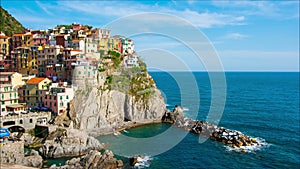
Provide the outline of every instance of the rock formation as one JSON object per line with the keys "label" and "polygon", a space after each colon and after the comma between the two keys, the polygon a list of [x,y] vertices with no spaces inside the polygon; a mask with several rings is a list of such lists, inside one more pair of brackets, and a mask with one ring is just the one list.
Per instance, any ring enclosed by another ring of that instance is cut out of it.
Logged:
{"label": "rock formation", "polygon": [[52,169],[74,169],[72,168],[81,169],[87,168],[90,169],[111,169],[122,168],[123,166],[123,162],[114,158],[114,154],[111,151],[107,150],[103,153],[99,153],[101,152],[95,150],[91,150],[87,155],[77,158],[71,158],[73,159],[67,161],[64,166],[59,166],[53,165],[49,168]]}
{"label": "rock formation", "polygon": [[[146,79],[151,79],[153,81],[153,85],[145,84],[142,82],[135,88],[146,88],[138,92],[130,93],[129,88],[127,92],[122,89],[100,89],[98,85],[87,86],[83,89],[78,89],[74,98],[70,104],[70,111],[66,113],[66,117],[60,117],[55,121],[59,122],[65,126],[71,126],[74,128],[86,131],[89,135],[102,135],[112,131],[117,128],[121,127],[126,121],[137,122],[147,122],[151,123],[155,120],[160,120],[166,108],[163,97],[160,92],[156,87],[152,78],[147,73]],[[145,93],[149,94],[144,97]]]}
{"label": "rock formation", "polygon": [[83,131],[78,130],[74,129],[58,129],[54,132],[50,133],[42,147],[38,150],[44,157],[49,158],[57,158],[71,156],[78,156],[83,155],[87,153],[91,150],[99,149],[98,150],[103,148],[104,146],[97,140],[93,137],[89,136]]}
{"label": "rock formation", "polygon": [[186,130],[201,136],[210,138],[212,140],[220,142],[224,144],[229,145],[233,147],[252,146],[259,146],[259,144],[256,140],[255,138],[252,138],[238,131],[226,129],[223,127],[219,127],[213,124],[206,122],[195,120],[190,119],[184,117],[183,110],[180,106],[175,106],[174,110],[172,112],[168,111],[166,111],[162,118],[162,122],[165,123],[169,123],[173,124],[178,127],[183,128]]}
{"label": "rock formation", "polygon": [[24,142],[20,141],[20,142],[11,143],[5,144],[5,145],[1,147],[1,158],[0,164],[5,163],[14,164],[18,164],[27,166],[32,167],[41,167],[43,159],[42,158],[37,151],[33,150],[31,150],[27,156],[25,156],[24,151]]}

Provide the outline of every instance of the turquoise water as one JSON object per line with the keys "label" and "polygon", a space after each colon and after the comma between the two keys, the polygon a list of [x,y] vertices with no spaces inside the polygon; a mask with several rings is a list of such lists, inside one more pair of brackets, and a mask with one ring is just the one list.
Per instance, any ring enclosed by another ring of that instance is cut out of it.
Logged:
{"label": "turquoise water", "polygon": [[[242,153],[233,151],[228,151],[222,144],[208,140],[203,143],[199,143],[198,136],[188,133],[181,142],[171,149],[153,157],[149,168],[299,168],[300,162],[299,112],[299,73],[235,73],[226,73],[227,88],[226,105],[221,119],[219,125],[231,129],[238,130],[251,136],[264,139],[269,145],[260,149],[246,153]],[[196,117],[201,120],[205,120],[208,114],[211,102],[211,89],[208,74],[198,72],[192,74],[196,81],[199,93],[192,88],[194,81],[187,80],[183,87],[182,79],[187,79],[191,74],[185,73],[173,73],[172,76],[168,73],[156,72],[151,73],[157,84],[157,87],[161,90],[170,109],[177,104],[182,105],[186,109],[185,114],[190,117]],[[149,138],[158,134],[173,128],[165,124],[155,124],[132,129],[122,134],[132,137],[139,138],[144,137]],[[97,138],[102,142],[111,142],[109,149],[117,149],[124,152],[134,148],[130,143],[120,137],[111,135]],[[159,147],[165,146],[167,142],[172,142],[173,137],[160,142],[149,145],[145,143],[144,147],[152,147],[154,151]],[[129,168],[128,158],[121,156],[117,156],[125,162],[125,168]],[[173,129],[178,133],[185,133],[182,129]],[[146,151],[139,154],[148,155]],[[137,144],[136,147],[141,146]]]}

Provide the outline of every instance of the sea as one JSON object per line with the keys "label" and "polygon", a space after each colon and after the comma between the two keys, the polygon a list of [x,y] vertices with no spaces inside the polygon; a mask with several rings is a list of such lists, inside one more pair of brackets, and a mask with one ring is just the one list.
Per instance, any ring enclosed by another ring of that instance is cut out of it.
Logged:
{"label": "sea", "polygon": [[[100,142],[109,143],[107,149],[111,150],[115,153],[116,157],[123,160],[124,164],[124,168],[132,168],[129,164],[129,159],[133,152],[144,157],[136,168],[166,169],[173,168],[183,169],[212,168],[300,168],[300,141],[299,118],[299,72],[228,72],[224,73],[225,79],[217,80],[211,80],[217,77],[223,78],[218,72],[216,75],[205,72],[150,72],[150,73],[164,97],[168,109],[172,110],[175,105],[181,105],[187,117],[194,118],[205,121],[209,120],[211,122],[229,129],[236,130],[255,138],[265,146],[249,148],[245,153],[237,149],[232,149],[218,142],[203,138],[191,133],[186,132],[182,129],[166,124],[152,124],[139,127],[124,131],[119,136],[113,135],[102,136],[97,138]],[[222,97],[214,101],[214,95],[221,95]],[[208,118],[210,113],[216,115],[214,119]],[[214,87],[227,89],[221,90],[213,91]],[[211,104],[219,101],[224,103]],[[168,146],[169,142],[173,146]],[[217,92],[226,92],[221,94]],[[221,106],[216,109],[215,106]],[[169,131],[169,134],[163,134]]]}

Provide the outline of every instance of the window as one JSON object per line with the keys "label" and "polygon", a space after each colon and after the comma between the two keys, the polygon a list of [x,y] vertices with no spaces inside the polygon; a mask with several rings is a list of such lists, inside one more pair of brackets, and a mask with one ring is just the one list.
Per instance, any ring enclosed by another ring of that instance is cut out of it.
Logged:
{"label": "window", "polygon": [[78,71],[79,76],[81,73],[81,71]]}
{"label": "window", "polygon": [[29,123],[32,123],[34,121],[31,119],[30,118]]}
{"label": "window", "polygon": [[60,96],[60,100],[64,99],[62,98],[64,97]]}
{"label": "window", "polygon": [[21,124],[23,124],[23,120],[22,119],[18,122]]}
{"label": "window", "polygon": [[55,101],[54,106],[56,106],[56,102]]}
{"label": "window", "polygon": [[70,96],[66,95],[66,99],[69,99],[69,97]]}

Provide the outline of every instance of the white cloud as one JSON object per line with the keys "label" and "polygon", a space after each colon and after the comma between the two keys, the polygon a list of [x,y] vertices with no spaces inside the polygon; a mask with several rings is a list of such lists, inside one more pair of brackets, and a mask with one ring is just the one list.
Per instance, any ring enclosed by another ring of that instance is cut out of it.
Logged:
{"label": "white cloud", "polygon": [[53,13],[48,10],[46,5],[43,4],[38,1],[35,1],[35,2],[43,11],[49,15],[53,15]]}
{"label": "white cloud", "polygon": [[[111,1],[108,3],[105,1],[91,1],[87,4],[78,1],[72,2],[68,2],[62,1],[58,6],[63,6],[62,10],[67,8],[82,12],[86,14],[103,16],[110,17],[122,17],[139,13],[152,12],[156,12],[169,14],[184,18],[185,19],[196,26],[202,28],[209,28],[217,26],[234,25],[244,25],[245,16],[235,16],[226,14],[205,12],[202,13],[188,9],[182,10],[178,10],[157,5],[158,4],[152,5],[139,4],[128,1]],[[160,19],[162,22],[164,18],[155,18],[155,20]],[[151,19],[151,17],[147,18],[141,18],[147,20]]]}
{"label": "white cloud", "polygon": [[255,16],[253,15],[277,19],[284,19],[299,18],[299,1],[251,1],[249,0],[237,1],[221,0],[223,1],[216,0],[211,2],[214,6],[222,8],[222,10],[228,10],[229,13],[236,14],[240,14],[248,16]]}
{"label": "white cloud", "polygon": [[230,33],[224,36],[223,38],[226,39],[244,39],[250,37],[247,35],[242,34],[235,32],[237,33]]}

